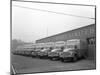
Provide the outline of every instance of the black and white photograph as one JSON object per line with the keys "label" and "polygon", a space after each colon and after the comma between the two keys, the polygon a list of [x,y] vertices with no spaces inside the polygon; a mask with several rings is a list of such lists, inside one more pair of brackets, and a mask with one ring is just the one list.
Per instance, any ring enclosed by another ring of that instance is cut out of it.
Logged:
{"label": "black and white photograph", "polygon": [[40,73],[59,72],[75,71],[86,70],[95,70],[96,68],[96,5],[92,5],[75,3],[70,3],[66,1],[66,3],[62,2],[53,2],[49,0],[45,1],[40,0],[12,0],[11,3],[11,48],[10,52],[11,60],[11,67],[10,65],[11,73],[12,75],[19,74],[29,74]]}

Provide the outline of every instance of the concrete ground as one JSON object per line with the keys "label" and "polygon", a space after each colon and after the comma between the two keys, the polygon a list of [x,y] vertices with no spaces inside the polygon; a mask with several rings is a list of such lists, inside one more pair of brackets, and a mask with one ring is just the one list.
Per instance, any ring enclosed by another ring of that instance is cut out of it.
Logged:
{"label": "concrete ground", "polygon": [[16,72],[19,73],[29,73],[42,72],[46,72],[59,71],[63,71],[76,70],[80,70],[91,69],[95,69],[96,68],[95,63],[95,61],[91,60],[85,60],[87,59],[80,60],[76,62],[68,62],[64,63],[60,61],[52,61],[48,59],[42,59],[36,58],[28,57],[17,55],[12,55],[11,58],[12,56],[12,61],[11,59],[12,64],[14,67]]}

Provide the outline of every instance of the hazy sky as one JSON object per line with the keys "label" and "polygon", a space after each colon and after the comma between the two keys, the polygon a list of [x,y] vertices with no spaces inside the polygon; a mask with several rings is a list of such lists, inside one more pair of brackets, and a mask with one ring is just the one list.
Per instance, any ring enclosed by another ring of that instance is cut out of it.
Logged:
{"label": "hazy sky", "polygon": [[[84,6],[80,6],[64,5],[48,4],[35,3],[21,2],[12,2],[12,38],[15,39],[20,39],[27,42],[34,42],[35,40],[43,38],[49,36],[64,32],[70,30],[85,26],[91,24],[93,24],[95,21],[93,19],[83,18],[71,16],[59,14],[48,12],[37,10],[36,9],[46,10],[51,11],[63,13],[75,15],[89,17],[93,18],[95,17],[94,12],[94,7]],[[91,0],[84,0],[84,2],[82,3],[83,0],[68,0],[68,2],[65,0],[52,0],[55,2],[62,2],[71,3],[89,4],[93,4],[93,2],[88,2]],[[18,7],[17,7],[13,5],[17,5],[27,7],[32,8],[34,9],[30,9]],[[43,1],[53,1],[51,0],[40,0]],[[75,2],[72,2],[73,1]]]}

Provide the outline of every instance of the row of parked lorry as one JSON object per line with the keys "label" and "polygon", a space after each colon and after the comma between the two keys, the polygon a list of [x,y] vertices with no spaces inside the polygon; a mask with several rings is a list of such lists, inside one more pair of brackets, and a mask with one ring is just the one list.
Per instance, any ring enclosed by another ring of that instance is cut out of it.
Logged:
{"label": "row of parked lorry", "polygon": [[52,60],[60,59],[60,60],[64,62],[67,61],[77,61],[79,59],[88,57],[87,56],[87,52],[88,50],[87,45],[87,41],[84,39],[70,39],[72,40],[63,41],[53,42],[43,43],[39,43],[31,45],[20,46],[16,48],[17,49],[13,51],[13,54],[20,55],[35,57],[44,58],[48,58]]}

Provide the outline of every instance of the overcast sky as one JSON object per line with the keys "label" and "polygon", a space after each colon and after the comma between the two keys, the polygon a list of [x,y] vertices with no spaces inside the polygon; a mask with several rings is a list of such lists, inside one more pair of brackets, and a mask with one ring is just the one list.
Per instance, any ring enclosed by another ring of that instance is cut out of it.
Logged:
{"label": "overcast sky", "polygon": [[[80,16],[89,17],[94,18],[95,16],[95,12],[94,7],[86,6],[80,6],[64,5],[50,4],[36,3],[20,2],[14,2],[16,1],[12,2],[12,38],[15,39],[20,39],[27,42],[33,42],[38,39],[45,38],[43,37],[51,36],[57,34],[74,29],[82,27],[87,25],[92,24],[95,22],[94,19],[83,18],[79,17],[71,16],[60,14],[53,13],[44,11],[40,11],[40,8],[42,10],[46,10],[55,12],[59,12],[62,13],[75,15]],[[50,1],[66,3],[88,4],[92,4],[95,2],[93,2],[94,0],[91,3],[90,0],[40,0],[43,1],[47,1],[51,2]],[[27,8],[16,7],[19,5],[20,6],[29,7]],[[33,8],[34,9],[27,9],[29,8]],[[13,6],[16,5],[17,5],[17,6]],[[38,8],[39,10],[37,10]]]}

